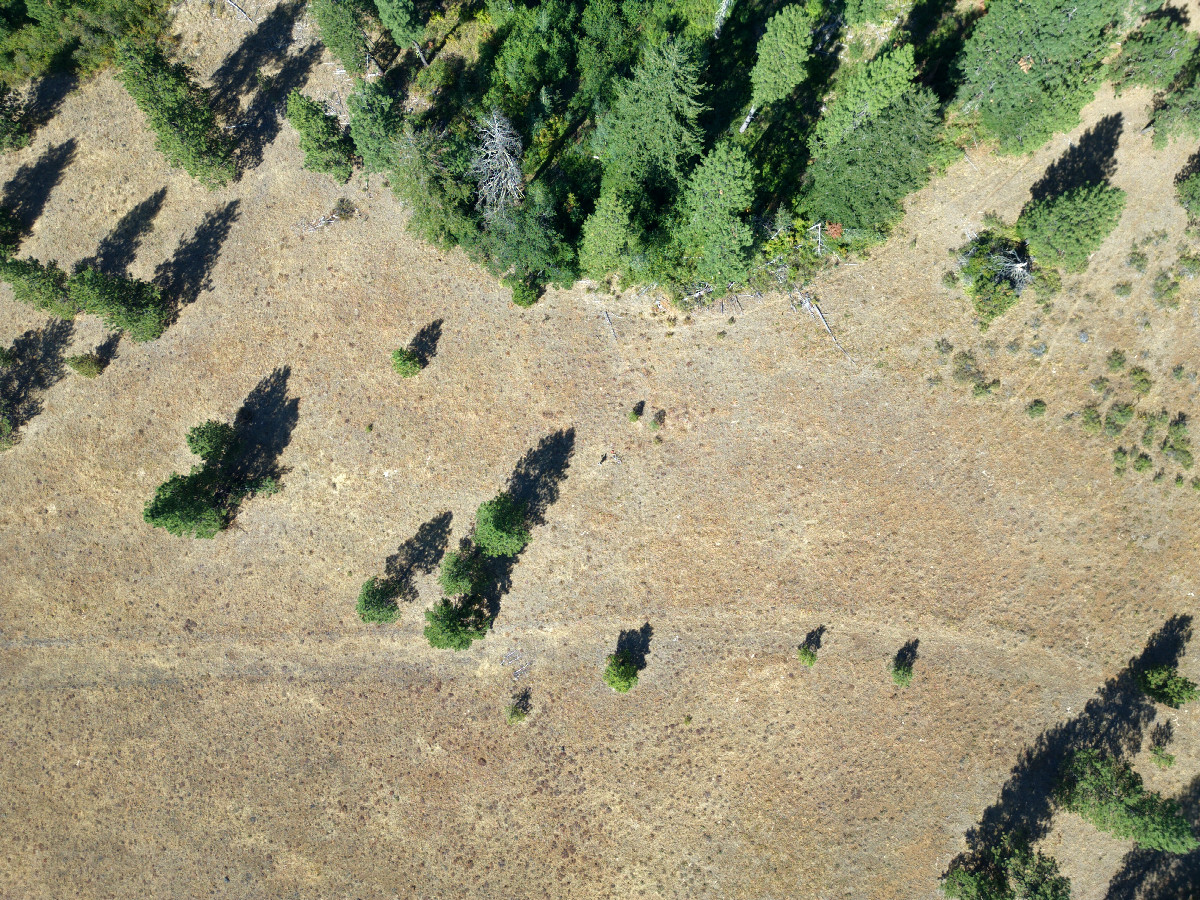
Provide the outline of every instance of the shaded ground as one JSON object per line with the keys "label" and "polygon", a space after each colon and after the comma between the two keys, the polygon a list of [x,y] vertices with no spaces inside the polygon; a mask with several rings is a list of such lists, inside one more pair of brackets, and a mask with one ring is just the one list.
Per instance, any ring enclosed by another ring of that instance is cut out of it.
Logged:
{"label": "shaded ground", "polygon": [[[108,258],[173,287],[179,320],[153,344],[127,343],[98,380],[65,377],[37,389],[41,410],[0,460],[0,688],[6,749],[0,767],[3,896],[897,898],[930,897],[947,863],[1009,812],[1013,790],[1036,795],[1041,775],[1023,773],[1047,741],[1132,703],[1122,671],[1173,615],[1194,612],[1200,561],[1197,499],[1188,491],[1111,473],[1111,446],[1061,416],[1085,403],[1108,350],[1121,345],[1155,376],[1145,405],[1196,410],[1197,382],[1168,375],[1177,361],[1198,368],[1196,284],[1184,284],[1179,310],[1159,310],[1148,297],[1155,265],[1171,262],[1184,224],[1169,185],[1195,147],[1151,151],[1140,91],[1097,101],[1073,136],[1122,115],[1111,180],[1130,194],[1121,229],[1047,312],[1025,299],[981,337],[963,297],[940,286],[951,252],[991,209],[1011,220],[1068,145],[1062,138],[1025,160],[973,155],[915,197],[898,235],[865,264],[838,268],[817,285],[823,311],[856,363],[847,363],[817,324],[774,297],[669,321],[644,299],[610,300],[580,287],[521,311],[463,258],[412,242],[386,188],[339,187],[301,170],[296,135],[285,126],[239,183],[214,195],[164,168],[120,87],[100,76],[66,98],[29,148],[0,160],[5,181],[73,139],[76,153],[44,200],[23,252],[69,264],[98,252],[130,211],[167,188],[150,226]],[[511,573],[493,633],[463,654],[428,649],[422,611],[436,599],[435,558],[465,534],[478,504],[508,486],[530,499],[541,520]],[[211,541],[180,541],[140,518],[156,484],[193,464],[186,430],[210,417],[229,422],[253,399],[254,465],[283,475],[281,493],[247,502],[234,529]],[[1160,896],[1188,872],[1025,805],[1084,898]],[[1195,802],[1200,720],[1187,708],[1171,715],[1176,765],[1163,773],[1116,731],[1151,787]],[[251,26],[203,11],[182,41],[201,73],[217,72]],[[972,350],[1002,389],[981,401],[951,382],[932,344],[940,337]],[[368,628],[353,613],[361,582],[381,572],[405,586],[398,623]],[[646,653],[637,688],[619,697],[599,681],[605,658],[621,640]],[[46,323],[0,295],[0,345]],[[430,365],[413,380],[395,377],[389,354],[419,336]],[[1168,228],[1145,277],[1126,274],[1129,242]],[[918,640],[912,687],[896,688],[887,672],[899,647]],[[363,215],[310,233],[301,229],[348,195]],[[659,435],[625,417],[637,401],[667,414]],[[314,65],[308,90],[320,97],[343,90],[329,66]],[[502,708],[527,687],[531,713],[524,725],[506,726]],[[82,316],[68,352],[95,347],[104,331]],[[226,67],[230,88],[248,109],[249,69]],[[813,631],[821,653],[810,671],[794,655]],[[1139,707],[1121,721],[1145,730],[1166,716]],[[1034,394],[1051,408],[1035,423],[1022,410]],[[1125,277],[1136,281],[1127,299],[1110,290]],[[1182,669],[1200,679],[1194,647]]]}

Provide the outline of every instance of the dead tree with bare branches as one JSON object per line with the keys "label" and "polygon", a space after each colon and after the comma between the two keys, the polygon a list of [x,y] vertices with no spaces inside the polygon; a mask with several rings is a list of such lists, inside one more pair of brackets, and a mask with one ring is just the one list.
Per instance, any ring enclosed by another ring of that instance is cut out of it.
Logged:
{"label": "dead tree with bare branches", "polygon": [[490,222],[507,210],[520,203],[523,197],[524,179],[520,164],[522,149],[521,140],[510,120],[495,108],[476,125],[481,144],[470,169],[478,181],[478,206],[486,222]]}

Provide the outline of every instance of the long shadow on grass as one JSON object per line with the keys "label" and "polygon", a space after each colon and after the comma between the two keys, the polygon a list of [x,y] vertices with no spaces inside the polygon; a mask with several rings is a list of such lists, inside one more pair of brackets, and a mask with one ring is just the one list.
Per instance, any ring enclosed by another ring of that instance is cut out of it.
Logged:
{"label": "long shadow on grass", "polygon": [[421,328],[409,343],[408,349],[415,354],[422,368],[426,367],[436,355],[442,332],[443,319],[437,319]]}
{"label": "long shadow on grass", "polygon": [[957,0],[922,0],[914,5],[902,29],[914,46],[915,63],[920,81],[931,89],[944,104],[952,98],[961,79],[954,65],[976,23],[985,10],[975,6],[961,12],[957,11]]}
{"label": "long shadow on grass", "polygon": [[290,367],[284,366],[265,376],[248,396],[236,415],[234,424],[238,433],[240,450],[230,469],[231,474],[237,483],[253,486],[262,484],[267,478],[276,481],[288,471],[280,466],[279,458],[290,442],[292,433],[299,419],[299,399],[287,396]]}
{"label": "long shadow on grass", "polygon": [[[506,493],[525,505],[526,520],[531,526],[544,524],[546,511],[557,499],[561,483],[565,479],[573,453],[575,440],[574,427],[554,432],[542,439],[536,447],[529,450],[518,463],[508,481]],[[483,559],[483,577],[476,596],[486,605],[488,622],[493,621],[498,616],[503,598],[511,590],[512,574],[521,554]]]}
{"label": "long shadow on grass", "polygon": [[137,251],[144,237],[151,229],[155,218],[161,209],[166,195],[166,188],[162,188],[126,213],[108,235],[101,240],[94,256],[81,262],[110,275],[123,276],[136,257]]}
{"label": "long shadow on grass", "polygon": [[616,654],[629,660],[639,672],[646,668],[652,635],[654,630],[648,621],[640,629],[632,630],[622,630],[619,635],[616,647]]}
{"label": "long shadow on grass", "polygon": [[211,274],[234,223],[239,217],[239,200],[233,200],[216,210],[208,213],[192,235],[181,240],[170,260],[166,260],[156,268],[153,281],[162,288],[167,300],[177,312],[180,307],[193,303],[204,290],[211,289]]}
{"label": "long shadow on grass", "polygon": [[[1119,869],[1110,882],[1105,900],[1183,900],[1200,896],[1200,850],[1180,855],[1136,847],[1125,856]],[[1194,779],[1178,799],[1187,820],[1192,826],[1194,832],[1200,833],[1200,775]]]}
{"label": "long shadow on grass", "polygon": [[446,511],[420,526],[415,535],[401,544],[396,553],[387,558],[384,577],[380,580],[387,593],[387,599],[394,601],[414,602],[418,596],[413,579],[417,573],[429,574],[435,571],[446,551],[451,530],[452,512]]}
{"label": "long shadow on grass", "polygon": [[242,95],[258,85],[261,70],[283,61],[292,42],[294,29],[305,9],[304,3],[280,3],[273,9],[226,59],[210,78],[214,106],[230,119],[237,118]]}
{"label": "long shadow on grass", "polygon": [[[26,121],[32,133],[49,123],[54,117],[65,98],[78,86],[79,80],[76,73],[65,71],[46,75],[36,80],[32,85],[26,100],[25,113]],[[53,69],[65,69],[70,63],[65,60],[59,65],[52,65]]]}
{"label": "long shadow on grass", "polygon": [[998,800],[985,810],[980,820],[966,835],[968,850],[950,864],[972,869],[1009,835],[1022,835],[1031,842],[1047,834],[1053,810],[1052,792],[1060,766],[1068,753],[1081,749],[1097,749],[1115,757],[1140,751],[1143,733],[1155,716],[1155,705],[1138,687],[1136,674],[1147,667],[1177,664],[1192,634],[1192,617],[1180,614],[1171,618],[1151,637],[1141,655],[1131,660],[1126,668],[1107,681],[1079,715],[1042,733],[1032,746],[1025,749],[1000,792]]}
{"label": "long shadow on grass", "polygon": [[1050,165],[1044,174],[1030,189],[1034,201],[1052,198],[1081,187],[1099,184],[1109,179],[1116,170],[1115,154],[1123,127],[1123,114],[1115,113],[1105,117],[1088,130],[1056,161]]}
{"label": "long shadow on grass", "polygon": [[291,91],[302,87],[321,56],[321,45],[313,44],[296,54],[286,56],[278,73],[264,80],[262,87],[256,92],[237,124],[235,158],[239,172],[244,172],[261,164],[265,150],[276,138],[281,130],[286,99]]}
{"label": "long shadow on grass", "polygon": [[0,367],[0,415],[6,417],[13,432],[28,424],[42,409],[41,394],[62,378],[64,373],[64,355],[73,335],[73,325],[70,321],[52,320],[40,329],[29,331],[17,338],[9,350],[11,365]]}
{"label": "long shadow on grass", "polygon": [[36,161],[21,166],[6,185],[0,205],[10,210],[21,224],[27,229],[31,228],[43,212],[51,192],[60,182],[66,169],[74,159],[76,143],[71,139],[60,144],[49,146]]}

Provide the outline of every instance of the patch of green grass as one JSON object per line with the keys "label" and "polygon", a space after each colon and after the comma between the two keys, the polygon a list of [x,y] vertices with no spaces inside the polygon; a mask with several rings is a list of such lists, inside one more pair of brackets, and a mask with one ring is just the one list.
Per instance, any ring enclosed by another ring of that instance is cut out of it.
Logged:
{"label": "patch of green grass", "polygon": [[1176,758],[1175,755],[1168,753],[1164,747],[1158,746],[1153,746],[1150,750],[1150,755],[1157,766],[1161,769],[1165,770],[1170,768],[1174,763]]}
{"label": "patch of green grass", "polygon": [[1152,389],[1153,382],[1149,375],[1148,371],[1142,367],[1134,367],[1129,372],[1129,376],[1131,380],[1131,387],[1137,393],[1145,395]]}
{"label": "patch of green grass", "polygon": [[1174,309],[1178,307],[1179,303],[1178,295],[1181,287],[1180,282],[1171,271],[1163,270],[1157,274],[1152,284],[1151,293],[1156,304],[1163,308]]}
{"label": "patch of green grass", "polygon": [[1113,293],[1118,297],[1125,298],[1130,296],[1132,292],[1132,283],[1127,281],[1116,284],[1113,288]]}
{"label": "patch of green grass", "polygon": [[1147,471],[1152,467],[1152,460],[1147,454],[1139,452],[1133,463],[1134,470],[1139,473]]}
{"label": "patch of green grass", "polygon": [[90,379],[98,377],[105,370],[106,362],[101,357],[95,354],[84,354],[69,357],[64,361],[74,371],[83,377]]}
{"label": "patch of green grass", "polygon": [[1082,411],[1081,418],[1081,423],[1084,430],[1089,433],[1099,433],[1102,428],[1102,419],[1098,409],[1095,407],[1088,406]]}
{"label": "patch of green grass", "polygon": [[1194,461],[1190,446],[1190,436],[1188,432],[1188,421],[1186,415],[1180,413],[1168,424],[1167,435],[1162,447],[1164,454],[1185,469],[1190,469]]}
{"label": "patch of green grass", "polygon": [[1140,273],[1144,273],[1147,268],[1149,259],[1147,254],[1139,248],[1134,246],[1126,258],[1126,265],[1134,269]]}
{"label": "patch of green grass", "polygon": [[1113,451],[1114,472],[1119,478],[1125,474],[1128,459],[1128,452],[1123,448],[1118,448]]}
{"label": "patch of green grass", "polygon": [[1091,381],[1089,386],[1090,386],[1093,392],[1102,393],[1109,387],[1109,379],[1103,376],[1099,376]]}

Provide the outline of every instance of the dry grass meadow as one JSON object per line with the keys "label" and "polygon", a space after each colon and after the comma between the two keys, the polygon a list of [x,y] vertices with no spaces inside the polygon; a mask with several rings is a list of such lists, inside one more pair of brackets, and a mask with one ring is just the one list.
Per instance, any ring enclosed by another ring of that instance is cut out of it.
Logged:
{"label": "dry grass meadow", "polygon": [[[14,898],[692,898],[696,900],[936,897],[938,877],[980,824],[1014,818],[1031,825],[1085,900],[1200,896],[1197,859],[1154,860],[1046,806],[1042,761],[1071,741],[1124,747],[1150,786],[1200,809],[1200,721],[1194,707],[1155,713],[1131,696],[1123,669],[1173,617],[1195,613],[1200,582],[1200,494],[1149,473],[1112,474],[1113,439],[1085,434],[1070,414],[1090,403],[1108,351],[1119,346],[1155,381],[1139,408],[1200,413],[1200,284],[1183,281],[1176,310],[1152,302],[1152,277],[1177,257],[1186,222],[1171,185],[1195,147],[1150,148],[1145,92],[1101,93],[1069,140],[1120,115],[1113,179],[1130,197],[1120,228],[1046,310],[1026,298],[981,336],[966,298],[941,284],[952,252],[991,210],[1011,222],[1048,166],[1071,149],[1064,135],[1029,158],[997,158],[981,147],[913,197],[898,233],[867,260],[830,269],[814,290],[848,360],[815,321],[776,295],[687,314],[582,285],[518,310],[498,283],[464,259],[415,242],[386,186],[334,183],[302,170],[296,133],[283,124],[237,184],[212,194],[164,165],[131,100],[108,75],[73,90],[30,147],[0,159],[7,198],[38,214],[22,252],[68,265],[109,248],[140,278],[165,274],[183,300],[177,322],[153,344],[122,342],[108,371],[89,382],[55,361],[106,339],[95,318],[59,327],[0,291],[0,344],[41,348],[44,371],[18,445],[0,456],[0,896]],[[492,634],[461,654],[427,647],[422,611],[438,597],[433,574],[421,573],[396,625],[366,626],[354,614],[358,587],[422,532],[453,543],[522,461],[545,466],[558,492],[515,569]],[[141,509],[160,481],[192,464],[183,436],[205,418],[231,419],[258,384],[275,373],[283,491],[247,501],[233,528],[210,541],[181,540],[144,524]],[[260,74],[295,80],[316,97],[343,99],[347,90],[301,18],[255,45],[255,29],[222,7],[190,2],[179,15],[182,54],[253,112]],[[599,677],[621,631],[653,629],[639,685],[618,696]],[[430,324],[441,323],[435,357],[416,379],[396,378],[388,354]],[[976,400],[933,345],[941,338],[973,352],[999,389]],[[1149,729],[1169,717],[1177,763],[1163,772],[1148,761]],[[893,686],[888,662],[908,640],[920,641],[912,687]],[[1125,264],[1132,244],[1163,230],[1144,275]],[[523,687],[532,692],[529,720],[507,726],[502,708]],[[823,625],[820,659],[810,671],[796,660],[797,644]],[[637,401],[666,414],[658,434],[625,416]],[[360,215],[306,233],[343,196]],[[1182,671],[1200,680],[1200,653],[1183,654]],[[1049,405],[1040,421],[1023,412],[1035,396]]]}

